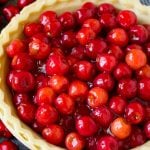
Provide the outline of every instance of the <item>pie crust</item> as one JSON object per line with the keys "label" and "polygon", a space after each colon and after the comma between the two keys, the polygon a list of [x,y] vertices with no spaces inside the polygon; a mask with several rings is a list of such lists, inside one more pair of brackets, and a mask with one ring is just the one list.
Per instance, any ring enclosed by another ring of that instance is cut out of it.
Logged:
{"label": "pie crust", "polygon": [[[105,3],[103,2],[111,3],[116,7],[119,9],[128,9],[133,11],[137,14],[139,22],[146,24],[150,24],[150,7],[146,6],[140,4],[139,0],[37,0],[37,1],[28,6],[22,10],[20,14],[13,18],[9,24],[5,27],[1,33],[0,38],[0,93],[0,117],[7,127],[17,139],[18,139],[25,145],[32,150],[59,150],[63,149],[48,143],[25,124],[17,117],[15,108],[14,107],[11,100],[11,94],[7,86],[6,81],[6,77],[9,66],[8,65],[8,60],[7,56],[5,52],[5,49],[10,42],[14,39],[19,37],[20,38],[21,38],[24,25],[27,23],[31,22],[35,22],[43,11],[50,10],[56,11],[59,14],[67,10],[69,11],[73,11],[77,9],[84,3],[88,1],[90,1],[96,4]],[[149,150],[150,148],[150,142],[148,142],[143,145],[136,148],[134,149],[137,150]]]}

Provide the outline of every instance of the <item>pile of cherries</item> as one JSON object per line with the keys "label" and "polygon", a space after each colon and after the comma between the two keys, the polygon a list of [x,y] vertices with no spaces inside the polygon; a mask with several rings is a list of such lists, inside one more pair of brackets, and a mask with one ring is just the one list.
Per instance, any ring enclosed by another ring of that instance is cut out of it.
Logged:
{"label": "pile of cherries", "polygon": [[102,4],[96,7],[93,3],[87,2],[80,8],[73,12],[65,12],[58,16],[54,11],[47,11],[41,14],[37,22],[26,24],[23,31],[24,39],[15,39],[10,43],[6,49],[7,54],[10,59],[10,70],[8,74],[7,81],[13,95],[13,102],[19,118],[37,132],[42,135],[44,139],[51,143],[62,147],[66,147],[69,150],[120,150],[133,148],[144,143],[150,139],[150,67],[149,63],[150,57],[150,25],[142,25],[137,23],[137,17],[134,12],[127,10],[117,10],[112,4]]}

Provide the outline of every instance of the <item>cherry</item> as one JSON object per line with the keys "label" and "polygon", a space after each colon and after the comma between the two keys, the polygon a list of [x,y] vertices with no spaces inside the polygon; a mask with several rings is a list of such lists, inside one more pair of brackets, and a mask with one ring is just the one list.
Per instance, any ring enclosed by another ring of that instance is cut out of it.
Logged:
{"label": "cherry", "polygon": [[55,123],[58,119],[58,113],[55,108],[47,104],[42,104],[44,105],[39,106],[36,112],[35,117],[38,123],[44,126],[46,126],[50,124]]}
{"label": "cherry", "polygon": [[97,76],[96,77],[93,81],[94,88],[95,87],[99,87],[104,89],[108,91],[111,91],[113,89],[114,85],[114,81],[111,75],[107,73],[102,73]]}
{"label": "cherry", "polygon": [[56,74],[59,75],[63,75],[67,73],[69,69],[69,66],[65,58],[61,55],[59,55],[54,53],[50,55],[47,61],[46,66],[46,72],[48,75],[52,75]]}
{"label": "cherry", "polygon": [[147,138],[149,139],[150,137],[150,121],[149,121],[145,123],[144,128],[144,132]]}
{"label": "cherry", "polygon": [[113,44],[123,47],[127,45],[128,43],[128,37],[127,33],[124,29],[120,28],[116,28],[112,29],[108,34],[107,37],[108,43],[109,41],[112,45]]}
{"label": "cherry", "polygon": [[115,136],[120,139],[124,139],[128,137],[131,133],[131,126],[124,118],[120,117],[116,118],[111,124],[110,129],[114,136]]}
{"label": "cherry", "polygon": [[91,2],[87,2],[83,4],[81,8],[86,9],[87,9],[91,10],[93,14],[96,14],[97,10],[97,8],[95,4]]}
{"label": "cherry", "polygon": [[68,150],[82,150],[84,148],[85,144],[84,138],[77,133],[73,132],[72,132],[68,134],[65,140],[65,144]]}
{"label": "cherry", "polygon": [[96,62],[97,68],[101,71],[111,72],[115,67],[117,63],[117,61],[115,57],[113,55],[109,54],[99,54],[98,56],[97,54]]}
{"label": "cherry", "polygon": [[105,136],[103,136],[98,140],[97,145],[97,150],[118,150],[119,146],[117,141],[113,136],[107,135]]}
{"label": "cherry", "polygon": [[58,125],[52,124],[54,125],[49,125],[45,128],[43,129],[42,134],[42,135],[44,138],[45,139],[50,143],[52,144],[59,145],[63,142],[64,136],[64,131],[62,127]]}
{"label": "cherry", "polygon": [[103,89],[98,87],[95,87],[91,89],[88,94],[87,98],[87,102],[90,107],[94,108],[98,107],[107,103],[108,99],[108,92],[107,94],[106,90]]}
{"label": "cherry", "polygon": [[96,136],[92,136],[87,138],[86,139],[86,149],[90,150],[94,150],[92,149],[96,150],[97,148],[97,142],[98,138]]}
{"label": "cherry", "polygon": [[32,129],[38,133],[40,133],[41,134],[44,128],[45,127],[41,125],[35,121],[34,121],[32,125]]}
{"label": "cherry", "polygon": [[34,105],[28,102],[26,103],[21,103],[17,108],[17,113],[20,119],[24,122],[28,124],[31,124],[33,122],[35,115],[36,109]]}
{"label": "cherry", "polygon": [[17,6],[11,5],[7,5],[9,6],[5,6],[2,11],[3,14],[7,20],[8,21],[10,21],[13,17],[19,13],[19,10]]}
{"label": "cherry", "polygon": [[85,99],[87,95],[88,91],[88,87],[87,84],[79,80],[75,80],[71,82],[68,89],[68,92],[71,97],[77,101],[81,101]]}
{"label": "cherry", "polygon": [[117,25],[116,16],[114,14],[110,13],[104,13],[102,14],[101,14],[100,18],[100,22],[104,28],[109,29],[115,28]]}
{"label": "cherry", "polygon": [[99,33],[100,32],[102,27],[101,26],[100,22],[96,19],[88,19],[83,23],[82,27],[84,27],[91,28],[95,33]]}
{"label": "cherry", "polygon": [[0,145],[0,150],[17,150],[17,148],[18,150],[17,145],[10,141],[4,140],[6,141],[1,142]]}
{"label": "cherry", "polygon": [[55,92],[60,93],[66,91],[68,87],[69,83],[68,79],[66,77],[58,75],[54,75],[50,78],[49,83],[49,85]]}
{"label": "cherry", "polygon": [[26,24],[24,28],[24,35],[28,37],[30,37],[40,32],[42,32],[43,28],[41,24],[37,23],[28,23],[30,24]]}
{"label": "cherry", "polygon": [[76,77],[80,79],[81,80],[88,81],[89,80],[94,76],[95,72],[94,65],[91,63],[87,61],[83,60],[81,61],[79,61],[73,65],[73,71]]}
{"label": "cherry", "polygon": [[138,49],[134,49],[130,50],[127,54],[125,59],[127,64],[133,69],[136,70],[146,65],[147,60],[146,55],[142,50]]}
{"label": "cherry", "polygon": [[134,49],[138,49],[142,50],[142,47],[138,44],[131,44],[126,47],[126,51],[128,52]]}
{"label": "cherry", "polygon": [[81,45],[85,45],[89,42],[91,41],[89,40],[93,40],[96,36],[95,32],[91,29],[93,28],[89,28],[85,27],[83,28],[81,28],[78,32],[76,36],[76,37],[78,41]]}
{"label": "cherry", "polygon": [[33,70],[35,65],[34,61],[30,55],[26,53],[18,53],[20,54],[16,54],[13,58],[11,64],[12,69],[17,70],[24,70],[29,71]]}
{"label": "cherry", "polygon": [[138,102],[134,101],[136,102],[130,102],[127,106],[125,112],[127,121],[131,123],[132,124],[137,124],[141,123],[144,119],[145,117],[145,113],[144,106],[142,106],[142,104]]}
{"label": "cherry", "polygon": [[40,105],[45,104],[52,104],[55,98],[55,94],[52,88],[48,87],[42,87],[44,88],[39,88],[35,96],[36,102],[36,104]]}
{"label": "cherry", "polygon": [[116,79],[119,80],[125,78],[130,78],[132,75],[132,71],[130,67],[125,63],[119,63],[114,70],[113,74]]}
{"label": "cherry", "polygon": [[138,93],[139,97],[146,101],[150,101],[150,85],[149,87],[150,83],[150,78],[144,78],[140,80],[139,79],[138,86]]}
{"label": "cherry", "polygon": [[126,109],[127,104],[126,100],[120,96],[114,96],[110,99],[109,103],[109,107],[112,111],[118,115],[120,115],[124,113],[125,111],[125,107]]}
{"label": "cherry", "polygon": [[72,47],[71,53],[70,53],[73,58],[74,56],[74,59],[84,59],[85,57],[85,48],[83,46],[79,45],[80,46],[77,46],[73,48]]}
{"label": "cherry", "polygon": [[25,45],[22,40],[18,39],[16,39],[12,41],[11,42],[6,49],[7,55],[12,58],[13,57],[18,54],[25,51]]}
{"label": "cherry", "polygon": [[63,114],[68,115],[73,113],[75,106],[74,100],[67,94],[63,93],[61,93],[54,101],[55,106],[60,113]]}
{"label": "cherry", "polygon": [[80,135],[87,137],[87,136],[91,136],[97,132],[97,126],[93,119],[91,117],[87,116],[82,116],[84,117],[80,117],[80,118],[76,120],[76,129]]}
{"label": "cherry", "polygon": [[35,1],[36,0],[17,0],[17,6],[21,9]]}
{"label": "cherry", "polygon": [[95,59],[97,56],[97,55],[102,53],[106,51],[107,47],[107,45],[105,41],[101,39],[93,39],[95,40],[91,40],[86,46],[85,52],[87,56],[91,58],[91,59]]}
{"label": "cherry", "polygon": [[132,98],[136,96],[137,92],[137,81],[133,79],[127,78],[125,79],[121,79],[118,84],[118,93],[122,96],[126,98]]}
{"label": "cherry", "polygon": [[128,29],[137,23],[137,18],[136,14],[132,11],[128,10],[124,10],[120,11],[117,17],[117,20],[122,27],[126,29]]}
{"label": "cherry", "polygon": [[76,24],[74,15],[70,12],[65,12],[59,16],[59,21],[60,21],[62,25],[64,30],[66,30],[73,29],[75,27],[75,23]]}
{"label": "cherry", "polygon": [[104,127],[108,127],[113,119],[113,116],[111,112],[108,107],[104,106],[101,106],[93,110],[92,115],[92,116],[96,122],[97,121],[100,125],[100,126]]}
{"label": "cherry", "polygon": [[30,42],[35,41],[40,41],[42,43],[48,44],[49,46],[50,43],[48,38],[45,33],[40,32],[38,33],[37,33],[30,37]]}

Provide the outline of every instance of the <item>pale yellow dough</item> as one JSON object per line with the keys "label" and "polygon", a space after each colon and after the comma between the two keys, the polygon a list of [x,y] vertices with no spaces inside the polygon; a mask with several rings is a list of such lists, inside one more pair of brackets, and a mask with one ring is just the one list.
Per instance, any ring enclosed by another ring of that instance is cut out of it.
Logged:
{"label": "pale yellow dough", "polygon": [[[16,114],[15,108],[13,106],[11,100],[11,95],[8,89],[5,80],[6,82],[6,76],[8,68],[8,60],[4,49],[5,49],[8,44],[14,39],[20,37],[22,33],[24,25],[27,23],[36,21],[41,13],[46,10],[53,10],[60,14],[65,11],[67,10],[69,11],[73,11],[80,7],[84,2],[90,1],[98,5],[98,4],[103,3],[105,2],[114,4],[117,8],[122,9],[128,9],[132,10],[137,14],[138,18],[141,23],[150,24],[150,7],[144,6],[142,6],[139,2],[139,0],[38,0],[24,9],[23,9],[20,14],[13,18],[11,22],[7,25],[1,33],[0,38],[0,118],[3,120],[7,127],[17,139],[18,139],[25,145],[32,150],[61,150],[62,148],[57,147],[47,143],[45,140],[34,132],[26,125],[20,121]],[[134,149],[138,150],[150,150],[150,142],[148,142],[143,145]]]}

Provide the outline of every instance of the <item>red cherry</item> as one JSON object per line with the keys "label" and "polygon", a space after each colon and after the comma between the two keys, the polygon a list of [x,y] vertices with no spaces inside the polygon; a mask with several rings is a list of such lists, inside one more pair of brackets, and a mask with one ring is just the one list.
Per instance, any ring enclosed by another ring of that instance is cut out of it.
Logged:
{"label": "red cherry", "polygon": [[72,57],[73,55],[74,59],[84,59],[85,57],[85,48],[83,46],[79,45],[80,46],[77,46],[73,48],[72,49],[70,54],[71,54]]}
{"label": "red cherry", "polygon": [[93,119],[91,117],[87,116],[82,116],[84,117],[80,117],[80,118],[76,120],[76,129],[80,135],[87,137],[87,136],[91,136],[97,132],[97,126]]}
{"label": "red cherry", "polygon": [[131,51],[133,49],[138,49],[142,50],[142,47],[140,45],[136,44],[131,44],[127,46],[126,49],[127,52]]}
{"label": "red cherry", "polygon": [[9,6],[5,6],[3,10],[2,9],[3,14],[7,20],[8,21],[10,21],[13,17],[19,13],[19,10],[17,6],[11,5],[7,5]]}
{"label": "red cherry", "polygon": [[58,113],[55,108],[47,104],[42,104],[44,105],[39,106],[35,115],[35,117],[38,123],[44,126],[46,126],[50,124],[55,123],[58,119]]}
{"label": "red cherry", "polygon": [[30,103],[26,102],[28,103],[21,103],[17,108],[17,113],[20,119],[24,122],[28,124],[31,124],[33,122],[35,115],[36,109],[34,105]]}
{"label": "red cherry", "polygon": [[128,37],[127,33],[124,29],[120,28],[115,28],[113,29],[109,32],[107,36],[107,39],[111,44],[115,44],[122,47],[126,46],[128,43]]}
{"label": "red cherry", "polygon": [[0,145],[0,150],[17,150],[18,149],[16,145],[17,144],[12,143],[14,142],[8,141],[4,140],[6,141],[1,142]]}
{"label": "red cherry", "polygon": [[150,137],[150,121],[149,121],[145,123],[144,128],[144,132],[147,138],[149,139]]}
{"label": "red cherry", "polygon": [[126,98],[132,98],[136,96],[137,92],[137,81],[136,80],[127,78],[128,79],[121,79],[118,84],[118,93],[122,96]]}
{"label": "red cherry", "polygon": [[40,32],[42,32],[43,28],[41,24],[37,23],[29,23],[31,24],[26,24],[24,28],[24,35],[28,37],[30,37]]}
{"label": "red cherry", "polygon": [[87,2],[83,4],[81,8],[86,9],[88,9],[92,11],[94,15],[95,13],[96,15],[97,9],[97,8],[95,4],[91,2]]}
{"label": "red cherry", "polygon": [[113,115],[109,109],[109,108],[105,106],[101,106],[93,110],[92,115],[92,116],[96,122],[97,121],[100,125],[100,126],[104,127],[108,127],[113,119]]}
{"label": "red cherry", "polygon": [[126,117],[127,121],[133,124],[138,124],[142,122],[144,120],[145,116],[145,112],[144,108],[141,103],[137,102],[132,102],[128,104],[125,111],[126,113]]}
{"label": "red cherry", "polygon": [[51,54],[53,55],[50,55],[47,61],[46,66],[46,72],[48,75],[52,75],[56,74],[59,75],[63,75],[67,73],[69,69],[69,66],[65,58],[61,55],[55,54]]}
{"label": "red cherry", "polygon": [[65,144],[68,150],[79,150],[83,149],[85,145],[85,141],[84,141],[83,137],[78,134],[74,132],[72,132],[68,134],[65,141]]}
{"label": "red cherry", "polygon": [[59,145],[63,142],[64,138],[64,132],[62,127],[58,125],[52,124],[54,125],[50,125],[45,128],[44,129],[42,133],[42,135],[44,138],[45,139],[50,143],[52,144]]}
{"label": "red cherry", "polygon": [[60,113],[67,115],[72,114],[74,110],[75,106],[74,100],[68,95],[64,93],[61,94],[56,98],[54,102],[55,106]]}
{"label": "red cherry", "polygon": [[132,11],[128,10],[123,10],[121,11],[120,11],[117,17],[117,20],[122,27],[126,29],[130,29],[129,28],[137,23],[137,18],[136,14]]}
{"label": "red cherry", "polygon": [[97,150],[113,150],[111,149],[115,150],[118,150],[119,146],[117,141],[113,136],[107,135],[108,136],[104,136],[99,139],[97,143]]}
{"label": "red cherry", "polygon": [[35,121],[34,123],[33,121],[32,128],[32,129],[38,133],[40,133],[41,134],[44,128],[43,126]]}
{"label": "red cherry", "polygon": [[35,41],[40,41],[42,43],[50,44],[49,39],[46,35],[45,33],[40,32],[38,33],[37,33],[32,36],[31,35],[30,42]]}
{"label": "red cherry", "polygon": [[17,6],[21,9],[35,1],[36,0],[17,0]]}

